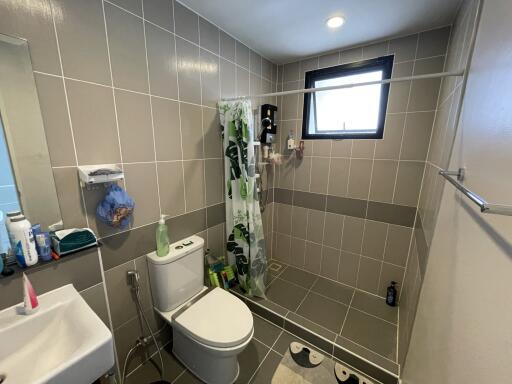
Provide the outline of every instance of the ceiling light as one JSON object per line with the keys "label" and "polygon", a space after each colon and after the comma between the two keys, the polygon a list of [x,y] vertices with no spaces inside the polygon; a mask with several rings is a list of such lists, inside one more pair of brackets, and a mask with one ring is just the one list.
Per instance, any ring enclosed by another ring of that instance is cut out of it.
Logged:
{"label": "ceiling light", "polygon": [[338,28],[343,25],[345,21],[344,17],[340,16],[335,16],[328,19],[327,18],[326,25],[330,28]]}

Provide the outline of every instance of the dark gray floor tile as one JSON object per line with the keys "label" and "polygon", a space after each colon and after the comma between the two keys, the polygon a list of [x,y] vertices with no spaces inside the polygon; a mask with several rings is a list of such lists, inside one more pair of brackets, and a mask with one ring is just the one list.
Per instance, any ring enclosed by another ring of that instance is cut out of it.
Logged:
{"label": "dark gray floor tile", "polygon": [[315,348],[312,344],[308,343],[294,335],[288,332],[284,331],[279,337],[275,344],[273,348],[274,351],[282,355],[284,355],[289,348],[291,342],[296,341],[301,343],[309,347],[314,349]]}
{"label": "dark gray floor tile", "polygon": [[246,348],[238,357],[240,368],[240,373],[236,383],[244,384],[248,383],[250,379],[263,360],[267,354],[269,350],[265,345],[254,339],[253,338]]}
{"label": "dark gray floor tile", "polygon": [[289,266],[284,271],[279,277],[283,279],[298,285],[306,289],[310,289],[313,284],[317,278],[317,276],[311,273]]}
{"label": "dark gray floor tile", "polygon": [[277,278],[269,287],[267,290],[267,296],[269,300],[275,303],[292,311],[295,311],[307,293],[308,291],[296,285],[280,279],[281,278]]}
{"label": "dark gray floor tile", "polygon": [[396,337],[397,327],[376,317],[364,313],[351,307],[347,316],[341,335],[358,344],[394,361],[396,360]]}
{"label": "dark gray floor tile", "polygon": [[274,374],[281,361],[282,357],[274,351],[270,351],[260,367],[253,377],[250,382],[252,384],[267,384],[271,383]]}
{"label": "dark gray floor tile", "polygon": [[[154,355],[154,356],[126,378],[126,384],[134,384],[149,383],[160,379],[159,368],[160,370],[160,361],[158,355]],[[171,382],[177,378],[185,369],[176,359],[172,354],[170,344],[163,349],[162,350],[162,358],[164,362],[164,379]]]}
{"label": "dark gray floor tile", "polygon": [[346,349],[351,352],[393,373],[398,374],[398,364],[374,352],[355,343],[348,339],[341,336],[336,337],[336,345]]}
{"label": "dark gray floor tile", "polygon": [[[332,354],[333,348],[333,343],[325,338],[318,335],[318,333],[314,333],[309,330],[309,328],[305,327],[298,322],[293,322],[286,320],[285,323],[285,329],[294,335],[295,335],[301,339],[306,341],[314,346],[313,348],[323,352],[322,353]],[[316,327],[320,328],[319,326]]]}
{"label": "dark gray floor tile", "polygon": [[347,305],[349,305],[353,295],[354,289],[351,287],[333,281],[325,278],[319,277],[311,289],[312,291]]}
{"label": "dark gray floor tile", "polygon": [[[286,319],[286,323],[293,322],[300,326],[308,332],[318,335],[326,339],[334,342],[336,338],[337,334],[316,323],[309,320],[308,319],[293,312],[288,312]],[[308,338],[303,336],[303,332],[301,331],[295,335],[308,340]],[[287,327],[285,323],[285,328]]]}
{"label": "dark gray floor tile", "polygon": [[345,318],[348,308],[346,305],[340,303],[326,298],[317,294],[310,292],[300,306],[296,313],[336,333],[340,332],[343,321]]}
{"label": "dark gray floor tile", "polygon": [[260,316],[266,320],[280,327],[284,326],[284,318],[289,311],[285,308],[268,300],[257,298],[246,298],[246,303],[251,311]]}
{"label": "dark gray floor tile", "polygon": [[385,303],[385,299],[372,295],[360,291],[356,291],[352,303],[353,307],[362,311],[378,317],[394,324],[397,324],[398,308],[396,307],[390,307]]}
{"label": "dark gray floor tile", "polygon": [[365,375],[375,379],[379,382],[383,384],[398,384],[398,379],[389,373],[383,370],[363,359],[350,352],[346,351],[348,350],[335,345],[333,354],[335,358],[341,362],[350,366],[358,370]]}
{"label": "dark gray floor tile", "polygon": [[[203,384],[201,383],[203,382],[193,375],[190,371],[186,370],[177,380],[172,382],[174,384]],[[138,383],[141,384],[143,383]]]}
{"label": "dark gray floor tile", "polygon": [[266,345],[266,346],[271,347],[279,336],[281,332],[281,328],[280,328],[268,321],[262,318],[257,315],[253,315],[254,325],[254,338]]}

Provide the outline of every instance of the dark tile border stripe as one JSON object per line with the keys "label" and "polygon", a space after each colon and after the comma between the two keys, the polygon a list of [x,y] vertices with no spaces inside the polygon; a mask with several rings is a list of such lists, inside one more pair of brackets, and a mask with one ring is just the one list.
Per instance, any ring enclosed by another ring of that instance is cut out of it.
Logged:
{"label": "dark tile border stripe", "polygon": [[221,204],[214,205],[207,208],[207,228],[212,227],[217,225],[226,221],[225,217],[225,203],[219,203]]}
{"label": "dark tile border stripe", "polygon": [[418,259],[421,278],[423,280],[426,270],[427,262],[429,254],[429,247],[427,242],[420,215],[418,214],[415,227],[414,233],[418,255]]}
{"label": "dark tile border stripe", "polygon": [[[151,252],[156,249],[155,237],[156,223],[155,223],[121,233],[110,236],[102,239],[102,248],[101,246],[103,268],[107,270]],[[186,237],[200,232],[224,222],[225,222],[225,205],[222,203],[168,219],[167,223],[169,230],[170,241],[174,242]]]}
{"label": "dark tile border stripe", "polygon": [[304,340],[316,347],[331,355],[367,376],[371,377],[383,384],[398,384],[399,382],[397,377],[362,358],[337,345],[335,341],[331,341],[314,333],[302,325],[286,317],[286,314],[280,314],[273,308],[269,308],[262,302],[258,302],[235,291],[230,291],[243,300],[253,312],[267,320],[283,328],[287,331]]}
{"label": "dark tile border stripe", "polygon": [[295,191],[279,188],[274,188],[275,202],[297,206],[310,209],[320,210],[324,210],[328,212],[340,214],[403,226],[412,227],[416,213],[416,208],[402,205],[377,202],[359,199],[341,197],[300,191]]}

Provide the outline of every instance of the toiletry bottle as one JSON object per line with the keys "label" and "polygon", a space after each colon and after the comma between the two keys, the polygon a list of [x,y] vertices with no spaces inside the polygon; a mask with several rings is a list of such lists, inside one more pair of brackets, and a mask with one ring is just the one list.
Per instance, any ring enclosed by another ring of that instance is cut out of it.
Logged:
{"label": "toiletry bottle", "polygon": [[11,220],[16,217],[21,216],[22,216],[22,212],[20,211],[10,211],[12,212],[7,212],[6,215],[5,223],[8,234],[11,247],[14,247],[14,237],[11,230]]}
{"label": "toiletry bottle", "polygon": [[[0,254],[7,254],[9,251],[11,247],[10,245],[10,241],[6,226],[6,216],[3,211],[0,210]],[[0,267],[0,271],[1,273],[1,269]]]}
{"label": "toiletry bottle", "polygon": [[35,245],[34,237],[32,231],[32,227],[29,221],[23,216],[18,216],[11,219],[10,229],[14,238],[14,244],[15,242],[14,250],[16,257],[16,259],[21,267],[27,267],[36,264],[38,261],[38,257]]}
{"label": "toiletry bottle", "polygon": [[288,150],[295,150],[296,147],[295,144],[294,134],[293,131],[290,131],[287,142],[287,146]]}
{"label": "toiletry bottle", "polygon": [[157,256],[164,256],[168,254],[169,250],[169,245],[168,228],[165,223],[165,219],[163,214],[159,221],[159,223],[156,232]]}
{"label": "toiletry bottle", "polygon": [[396,284],[398,284],[394,281],[391,281],[391,285],[387,287],[386,304],[388,304],[390,306],[396,306],[397,293]]}
{"label": "toiletry bottle", "polygon": [[23,282],[24,304],[24,311],[27,316],[38,310],[39,306],[37,295],[31,283],[27,277],[25,273],[23,273]]}

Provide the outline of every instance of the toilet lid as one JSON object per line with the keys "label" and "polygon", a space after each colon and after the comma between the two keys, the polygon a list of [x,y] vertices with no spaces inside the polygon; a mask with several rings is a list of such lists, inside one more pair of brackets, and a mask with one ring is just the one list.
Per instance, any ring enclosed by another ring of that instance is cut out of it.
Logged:
{"label": "toilet lid", "polygon": [[186,333],[191,337],[204,344],[216,347],[230,347],[238,345],[247,340],[251,335],[253,327],[253,318],[251,313],[247,306],[238,298],[224,290],[219,288],[215,288],[196,302],[174,320],[177,325]]}

